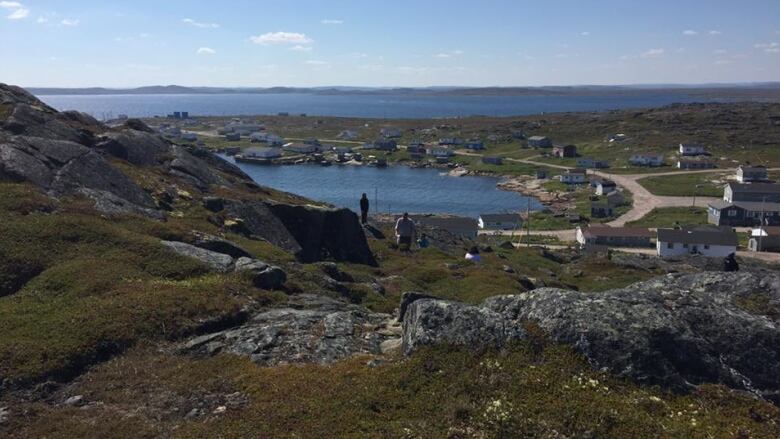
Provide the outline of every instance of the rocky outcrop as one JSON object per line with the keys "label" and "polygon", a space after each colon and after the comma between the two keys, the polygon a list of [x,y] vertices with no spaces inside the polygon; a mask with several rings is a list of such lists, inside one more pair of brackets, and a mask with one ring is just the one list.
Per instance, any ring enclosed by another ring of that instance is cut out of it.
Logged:
{"label": "rocky outcrop", "polygon": [[284,225],[300,246],[301,250],[296,253],[296,257],[303,262],[312,262],[330,259],[375,266],[377,262],[369,248],[366,238],[356,214],[348,209],[329,209],[306,206],[297,206],[281,204],[272,204],[268,207]]}
{"label": "rocky outcrop", "polygon": [[184,347],[186,351],[203,355],[211,355],[221,352],[228,352],[249,357],[255,362],[262,365],[274,365],[290,363],[329,363],[359,354],[380,354],[400,338],[400,327],[393,326],[393,319],[389,315],[369,312],[364,308],[324,297],[311,295],[294,296],[288,307],[265,311],[257,314],[241,327],[205,335],[190,340]]}
{"label": "rocky outcrop", "polygon": [[[599,293],[590,293],[544,288],[517,295],[494,297],[477,306],[435,299],[417,299],[409,305],[403,320],[405,353],[411,353],[421,346],[442,343],[471,346],[498,347],[526,338],[526,325],[532,324],[542,329],[553,342],[571,345],[595,366],[644,383],[658,384],[681,390],[700,383],[722,383],[735,388],[751,391],[780,403],[780,322],[761,314],[764,307],[780,308],[780,276],[743,273],[701,273],[689,275],[671,275],[620,289]],[[752,302],[763,305],[751,307]]]}
{"label": "rocky outcrop", "polygon": [[[224,248],[227,253],[209,250],[202,247],[181,242],[169,241],[162,241],[161,243],[179,255],[195,259],[207,265],[213,270],[221,273],[236,272],[248,275],[252,278],[253,284],[259,288],[268,289],[280,289],[287,280],[287,273],[280,268],[250,257],[240,256],[236,259],[228,253],[238,250],[238,246],[230,246],[231,242],[222,240],[210,242],[220,242],[219,247]],[[198,239],[203,243],[203,238]]]}

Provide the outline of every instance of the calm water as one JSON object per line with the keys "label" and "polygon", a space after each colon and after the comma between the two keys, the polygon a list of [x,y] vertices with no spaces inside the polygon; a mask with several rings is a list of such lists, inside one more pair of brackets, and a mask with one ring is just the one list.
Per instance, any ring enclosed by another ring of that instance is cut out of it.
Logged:
{"label": "calm water", "polygon": [[[259,184],[358,211],[359,207],[358,200],[363,192],[368,193],[371,203],[371,212],[375,211],[375,188],[378,195],[378,208],[380,212],[445,213],[477,218],[481,213],[499,213],[509,211],[523,211],[527,208],[528,198],[513,192],[503,191],[496,188],[497,178],[483,177],[451,177],[437,169],[412,169],[405,166],[390,166],[384,169],[366,166],[334,165],[327,167],[316,165],[303,165],[267,166],[242,163],[236,164]],[[531,198],[531,209],[542,208],[537,200]],[[231,157],[223,156],[226,160],[235,163]]]}
{"label": "calm water", "polygon": [[174,111],[189,111],[192,116],[250,115],[276,114],[280,112],[327,116],[383,118],[419,118],[452,117],[477,115],[494,116],[507,116],[536,114],[544,112],[598,111],[618,109],[661,106],[673,103],[684,103],[704,100],[679,93],[638,92],[630,95],[567,96],[401,96],[284,94],[170,95],[51,95],[39,96],[43,101],[60,110],[76,110],[88,113],[99,119],[114,117],[124,113],[132,117],[149,117],[168,114]]}

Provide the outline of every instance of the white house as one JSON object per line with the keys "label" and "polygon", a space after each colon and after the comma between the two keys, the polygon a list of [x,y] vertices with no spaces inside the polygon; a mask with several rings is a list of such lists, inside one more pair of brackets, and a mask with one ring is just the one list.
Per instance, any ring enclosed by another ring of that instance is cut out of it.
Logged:
{"label": "white house", "polygon": [[316,152],[320,151],[320,147],[316,145],[299,143],[288,143],[283,146],[283,150],[299,154],[312,154]]}
{"label": "white house", "polygon": [[736,232],[729,228],[701,227],[686,227],[678,229],[657,229],[657,255],[663,258],[670,258],[688,255],[701,255],[709,257],[725,257],[737,251],[738,239]]}
{"label": "white house", "polygon": [[565,184],[582,184],[586,182],[586,170],[582,169],[568,169],[565,173],[560,175],[560,181]]}
{"label": "white house", "polygon": [[683,156],[691,156],[706,155],[707,153],[705,147],[695,144],[688,144],[680,143],[679,146],[679,154]]}
{"label": "white house", "polygon": [[766,167],[759,165],[757,166],[741,165],[737,168],[736,177],[737,181],[741,183],[756,182],[762,182],[768,180],[768,175]]}
{"label": "white house", "polygon": [[282,151],[278,148],[255,147],[251,147],[244,150],[242,156],[247,158],[268,159],[273,159],[278,158],[282,156]]}
{"label": "white house", "polygon": [[596,186],[596,191],[595,191],[597,195],[606,195],[613,192],[617,191],[617,186],[615,182],[610,180],[599,180]]}
{"label": "white house", "polygon": [[358,137],[358,133],[356,131],[350,130],[345,130],[340,133],[336,136],[340,139],[351,140],[353,140]]}
{"label": "white house", "polygon": [[518,214],[506,213],[508,214],[481,214],[478,219],[478,225],[481,230],[514,230],[519,229],[522,224],[522,220]]}

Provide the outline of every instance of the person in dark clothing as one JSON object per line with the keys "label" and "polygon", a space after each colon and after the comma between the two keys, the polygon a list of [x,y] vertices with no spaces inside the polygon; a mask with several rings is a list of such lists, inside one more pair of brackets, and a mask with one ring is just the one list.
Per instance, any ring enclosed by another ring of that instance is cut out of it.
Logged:
{"label": "person in dark clothing", "polygon": [[735,258],[735,254],[731,252],[724,260],[724,266],[723,270],[726,272],[734,272],[739,271],[739,265]]}
{"label": "person in dark clothing", "polygon": [[361,222],[363,225],[367,224],[367,220],[369,209],[369,200],[367,197],[366,193],[363,193],[360,202],[361,218]]}

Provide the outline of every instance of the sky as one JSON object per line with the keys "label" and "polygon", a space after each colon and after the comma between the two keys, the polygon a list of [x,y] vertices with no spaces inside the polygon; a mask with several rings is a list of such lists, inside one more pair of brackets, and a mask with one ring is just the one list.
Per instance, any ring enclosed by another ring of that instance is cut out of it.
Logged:
{"label": "sky", "polygon": [[153,85],[256,87],[279,86],[506,86],[724,83],[780,81],[780,0],[386,0],[308,0],[220,1],[140,0],[116,2],[90,0],[70,1],[0,0],[0,81],[27,87],[129,87]]}

